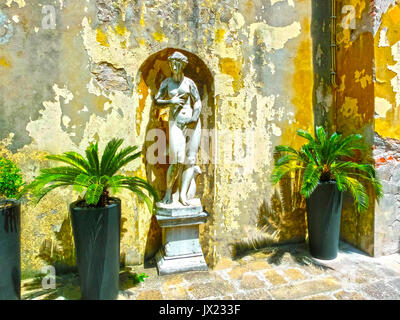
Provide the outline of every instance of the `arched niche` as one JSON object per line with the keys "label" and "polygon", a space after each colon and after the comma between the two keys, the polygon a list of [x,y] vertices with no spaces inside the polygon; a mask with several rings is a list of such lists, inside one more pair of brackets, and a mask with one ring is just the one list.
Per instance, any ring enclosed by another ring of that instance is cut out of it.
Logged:
{"label": "arched niche", "polygon": [[[185,55],[188,59],[188,63],[184,71],[185,76],[193,80],[198,88],[202,102],[202,110],[200,115],[202,126],[202,135],[197,164],[201,167],[202,173],[197,179],[197,193],[201,198],[202,204],[206,211],[212,214],[214,202],[215,174],[214,175],[215,165],[215,107],[214,80],[211,72],[204,62],[196,55],[188,51],[175,48],[166,48],[148,57],[140,67],[138,77],[138,92],[140,96],[136,118],[140,121],[142,118],[145,106],[145,102],[150,94],[152,99],[157,93],[162,81],[171,75],[167,59],[173,52],[178,51]],[[150,164],[146,159],[147,149],[155,142],[146,140],[142,148],[145,159],[147,180],[156,188],[159,193],[160,197],[163,197],[166,189],[166,176],[169,165],[168,155],[166,150],[158,150],[167,154],[167,164]],[[159,109],[154,106],[153,101],[150,109],[149,120],[146,129],[146,138],[148,132],[153,129],[160,129],[164,131],[167,141],[167,146],[169,145],[168,136],[168,108]],[[160,232],[154,218],[149,231],[146,247],[145,259],[154,255],[159,247],[157,239],[160,239]],[[206,240],[204,240],[203,247],[206,251]]]}

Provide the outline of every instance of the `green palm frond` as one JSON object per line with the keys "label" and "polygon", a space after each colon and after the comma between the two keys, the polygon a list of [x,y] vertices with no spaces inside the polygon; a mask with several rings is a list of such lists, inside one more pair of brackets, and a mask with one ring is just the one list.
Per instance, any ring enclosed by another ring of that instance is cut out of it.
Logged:
{"label": "green palm frond", "polygon": [[295,162],[291,162],[283,165],[276,166],[271,176],[271,182],[274,184],[278,183],[282,178],[288,175],[292,172],[298,171],[304,169],[304,167],[300,165]]}
{"label": "green palm frond", "polygon": [[70,151],[71,152],[67,152],[63,153],[65,157],[69,158],[70,159],[81,166],[82,167],[90,174],[92,174],[95,172],[91,172],[91,168],[88,162],[83,156],[76,152]]}
{"label": "green palm frond", "polygon": [[100,183],[92,184],[87,187],[86,193],[85,195],[86,203],[90,205],[94,205],[98,203],[103,192],[104,185]]}
{"label": "green palm frond", "polygon": [[317,137],[320,145],[321,145],[322,149],[324,148],[327,142],[327,138],[326,133],[323,127],[317,127],[316,132]]}
{"label": "green palm frond", "polygon": [[87,173],[87,169],[85,167],[81,162],[76,159],[73,159],[69,156],[65,154],[61,155],[50,155],[46,156],[47,159],[56,161],[63,162],[72,166],[80,170],[81,170],[82,173]]}
{"label": "green palm frond", "polygon": [[98,142],[88,145],[90,146],[85,150],[86,156],[86,157],[90,166],[94,171],[96,175],[100,175],[100,166],[98,152]]}
{"label": "green palm frond", "polygon": [[61,187],[65,187],[70,185],[69,183],[61,182],[57,182],[59,183],[55,183],[48,186],[40,189],[36,194],[34,199],[34,203],[37,204],[39,203],[41,199],[51,191],[57,188]]}
{"label": "green palm frond", "polygon": [[301,194],[303,194],[307,199],[315,189],[317,187],[319,180],[320,182],[320,177],[322,173],[321,167],[317,165],[313,164],[308,164],[304,171],[302,188],[301,189]]}
{"label": "green palm frond", "polygon": [[132,155],[130,154],[135,151],[136,151],[137,147],[135,146],[131,146],[133,147],[128,147],[122,150],[117,154],[111,162],[110,166],[110,170],[108,173],[109,175],[113,175],[124,166],[134,160],[140,157],[142,152],[138,152]]}
{"label": "green palm frond", "polygon": [[300,129],[296,131],[298,135],[308,140],[313,143],[314,141],[314,139],[310,133],[302,129]]}
{"label": "green palm frond", "polygon": [[124,179],[126,179],[126,177],[121,175],[115,175],[111,177],[108,182],[109,186],[114,193],[118,192],[118,190],[123,186],[122,182],[123,184]]}
{"label": "green palm frond", "polygon": [[336,181],[339,191],[349,191],[353,197],[358,211],[365,210],[368,206],[368,194],[364,184],[368,184],[372,186],[376,200],[379,200],[383,195],[382,187],[381,183],[377,177],[374,166],[368,163],[359,163],[354,160],[345,161],[344,159],[353,159],[355,154],[368,149],[362,141],[362,136],[359,134],[353,134],[346,137],[336,132],[329,137],[323,127],[317,126],[315,132],[315,138],[308,132],[304,130],[297,130],[297,134],[308,141],[297,150],[289,146],[284,146],[280,145],[275,147],[275,166],[271,176],[272,183],[275,184],[293,172],[302,174],[301,194],[307,198],[312,194],[319,182],[330,181]]}
{"label": "green palm frond", "polygon": [[101,175],[107,175],[110,170],[110,164],[113,159],[115,159],[115,155],[118,149],[122,144],[123,143],[123,139],[112,139],[106,146],[101,159]]}
{"label": "green palm frond", "polygon": [[90,185],[95,182],[95,177],[84,174],[80,174],[75,177],[75,178],[73,187],[75,191],[82,192],[86,186],[86,188]]}
{"label": "green palm frond", "polygon": [[346,184],[347,188],[351,193],[355,201],[355,204],[358,210],[359,212],[368,208],[369,198],[366,190],[364,186],[357,179],[349,177],[346,177],[344,181],[345,185]]}

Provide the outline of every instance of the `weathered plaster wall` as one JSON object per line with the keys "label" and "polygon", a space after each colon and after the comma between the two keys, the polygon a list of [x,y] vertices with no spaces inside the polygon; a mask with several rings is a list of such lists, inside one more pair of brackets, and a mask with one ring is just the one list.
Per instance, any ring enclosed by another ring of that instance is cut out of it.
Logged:
{"label": "weathered plaster wall", "polygon": [[[374,74],[373,61],[374,57],[373,42],[373,17],[371,13],[373,9],[369,0],[338,0],[336,4],[336,43],[337,47],[336,54],[336,77],[335,102],[332,110],[331,119],[337,131],[344,134],[361,133],[372,151],[374,118]],[[341,231],[342,238],[373,256],[374,250],[374,208],[373,193],[369,191],[370,203],[368,211],[357,214],[354,208],[352,198],[346,193],[342,212]],[[364,161],[372,161],[371,155],[367,154]]]}
{"label": "weathered plaster wall", "polygon": [[313,61],[314,79],[313,100],[315,123],[316,126],[321,125],[331,131],[331,126],[334,126],[334,121],[332,121],[332,108],[334,101],[332,78],[332,74],[334,66],[332,62],[333,57],[331,45],[332,43],[331,30],[332,20],[332,7],[329,2],[324,1],[312,0],[312,16],[311,29],[313,48]]}
{"label": "weathered plaster wall", "polygon": [[375,1],[374,47],[375,59],[375,124],[374,155],[377,171],[383,182],[385,196],[376,208],[375,217],[375,256],[390,254],[400,251],[400,164],[400,115],[399,111],[400,103],[400,1],[381,1]]}
{"label": "weathered plaster wall", "polygon": [[[216,129],[215,165],[206,165],[207,178],[202,179],[203,202],[211,217],[202,231],[202,243],[208,263],[212,265],[222,256],[230,255],[233,244],[267,237],[266,229],[275,231],[278,241],[302,241],[305,235],[304,204],[290,188],[272,189],[268,181],[273,159],[273,146],[280,143],[298,145],[303,142],[294,137],[297,128],[313,130],[313,77],[311,23],[311,0],[225,1],[194,0],[158,1],[93,0],[23,1],[1,0],[0,5],[0,21],[2,25],[0,36],[0,129],[1,153],[17,162],[28,182],[38,173],[39,169],[52,164],[44,159],[45,154],[73,150],[82,152],[91,140],[99,140],[101,150],[111,137],[123,137],[127,145],[143,145],[148,126],[153,120],[151,81],[144,82],[143,67],[150,56],[168,48],[178,48],[190,52],[204,64],[211,76],[206,93],[215,96],[202,98],[209,103],[201,117],[209,119],[203,122]],[[59,262],[73,263],[73,247],[68,215],[68,204],[78,196],[75,192],[66,189],[55,191],[35,207],[29,201],[23,204],[22,258],[24,269],[37,269],[44,264]],[[120,194],[123,205],[123,224],[121,230],[121,244],[122,262],[129,264],[142,263],[146,253],[151,256],[159,244],[159,231],[144,205],[126,191]],[[152,180],[154,175],[142,159],[126,168],[125,174],[137,174]],[[47,15],[41,11],[44,5],[53,5],[56,13],[55,29],[43,29],[42,21]],[[233,132],[248,132],[232,142]],[[160,71],[159,76],[166,76],[167,71]],[[163,193],[163,185],[159,183],[158,188]]]}
{"label": "weathered plaster wall", "polygon": [[373,201],[373,192],[369,191],[370,207],[368,211],[359,215],[354,213],[351,197],[346,199],[342,214],[342,238],[370,254],[376,256],[393,253],[400,250],[400,225],[398,168],[399,152],[399,103],[398,58],[400,10],[400,2],[395,0],[345,0],[336,2],[337,10],[336,34],[337,50],[337,84],[335,110],[331,120],[339,131],[347,134],[357,132],[362,133],[373,150],[365,159],[374,163],[379,177],[382,179],[385,195],[379,204]]}

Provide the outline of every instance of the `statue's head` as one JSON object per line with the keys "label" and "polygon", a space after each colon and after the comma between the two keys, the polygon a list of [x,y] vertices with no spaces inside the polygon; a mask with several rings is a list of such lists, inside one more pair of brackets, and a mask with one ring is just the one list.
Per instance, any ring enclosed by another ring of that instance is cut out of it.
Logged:
{"label": "statue's head", "polygon": [[186,66],[188,62],[188,58],[184,55],[181,53],[176,51],[170,56],[168,58],[169,65],[173,73],[178,73],[183,70]]}

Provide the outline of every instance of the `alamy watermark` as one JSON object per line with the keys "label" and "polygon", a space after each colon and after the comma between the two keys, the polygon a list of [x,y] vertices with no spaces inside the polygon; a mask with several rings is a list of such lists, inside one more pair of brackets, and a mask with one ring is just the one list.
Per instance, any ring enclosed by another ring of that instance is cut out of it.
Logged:
{"label": "alamy watermark", "polygon": [[56,29],[56,10],[54,6],[52,5],[45,5],[42,7],[42,11],[41,11],[44,16],[42,19],[42,23],[41,24],[43,29],[47,30],[48,29]]}
{"label": "alamy watermark", "polygon": [[[261,150],[256,151],[257,143],[257,134],[256,130],[251,128],[240,130],[228,130],[202,129],[199,150],[196,163],[201,164],[244,164],[249,168],[254,168],[255,164],[255,154]],[[148,131],[146,137],[147,147],[145,153],[147,163],[152,165],[159,164],[169,164],[168,156],[168,146],[166,133],[163,130],[155,128]],[[185,132],[186,140],[186,147],[190,146],[190,137],[194,137],[188,128]],[[217,153],[218,146],[218,155]]]}
{"label": "alamy watermark", "polygon": [[56,270],[54,266],[49,265],[42,267],[42,273],[46,275],[42,278],[42,288],[45,289],[56,289]]}

